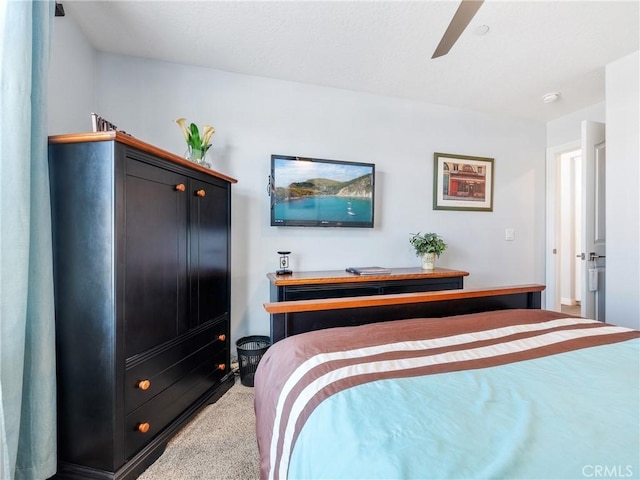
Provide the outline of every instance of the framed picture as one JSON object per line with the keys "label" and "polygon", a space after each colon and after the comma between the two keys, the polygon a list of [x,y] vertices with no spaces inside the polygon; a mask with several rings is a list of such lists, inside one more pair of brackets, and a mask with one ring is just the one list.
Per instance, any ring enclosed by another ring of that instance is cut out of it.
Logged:
{"label": "framed picture", "polygon": [[434,153],[434,199],[433,206],[434,210],[493,211],[493,172],[494,158],[489,158],[440,153]]}

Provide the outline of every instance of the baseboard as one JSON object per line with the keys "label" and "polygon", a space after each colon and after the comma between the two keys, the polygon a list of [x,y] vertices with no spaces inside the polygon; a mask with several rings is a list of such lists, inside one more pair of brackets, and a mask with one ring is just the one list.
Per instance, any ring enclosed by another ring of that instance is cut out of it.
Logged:
{"label": "baseboard", "polygon": [[560,301],[561,305],[573,306],[577,306],[580,305],[580,302],[574,299],[564,298],[566,297],[561,297]]}

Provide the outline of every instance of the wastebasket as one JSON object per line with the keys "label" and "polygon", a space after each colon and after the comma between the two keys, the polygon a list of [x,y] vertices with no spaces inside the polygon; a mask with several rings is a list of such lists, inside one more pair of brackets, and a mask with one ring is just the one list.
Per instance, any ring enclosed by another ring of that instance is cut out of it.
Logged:
{"label": "wastebasket", "polygon": [[236,342],[241,383],[246,386],[254,387],[254,376],[260,360],[270,345],[270,337],[266,336],[259,336],[255,335],[241,338]]}

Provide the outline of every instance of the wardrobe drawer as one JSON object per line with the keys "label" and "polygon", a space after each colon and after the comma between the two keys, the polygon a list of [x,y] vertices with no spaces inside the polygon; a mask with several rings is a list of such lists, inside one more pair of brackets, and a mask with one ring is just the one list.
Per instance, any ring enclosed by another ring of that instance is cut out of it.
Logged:
{"label": "wardrobe drawer", "polygon": [[221,380],[230,367],[226,364],[227,350],[223,349],[215,355],[209,356],[205,362],[196,366],[192,371],[145,403],[127,415],[125,423],[125,455],[127,459],[131,458],[147,443],[186,409],[205,392]]}
{"label": "wardrobe drawer", "polygon": [[126,370],[125,377],[125,412],[128,413],[151,399],[186,375],[199,365],[211,359],[219,352],[227,349],[226,325],[219,322],[197,335],[186,339],[176,344],[147,357]]}

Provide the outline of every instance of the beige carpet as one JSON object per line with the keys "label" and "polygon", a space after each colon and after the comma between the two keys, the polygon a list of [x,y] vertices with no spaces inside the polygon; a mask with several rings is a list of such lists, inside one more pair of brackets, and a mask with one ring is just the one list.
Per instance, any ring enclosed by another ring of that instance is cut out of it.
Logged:
{"label": "beige carpet", "polygon": [[252,480],[259,478],[258,456],[255,429],[255,415],[253,405],[253,388],[243,386],[236,376],[236,384],[215,403],[206,407],[170,441],[163,455],[140,476],[138,480]]}

